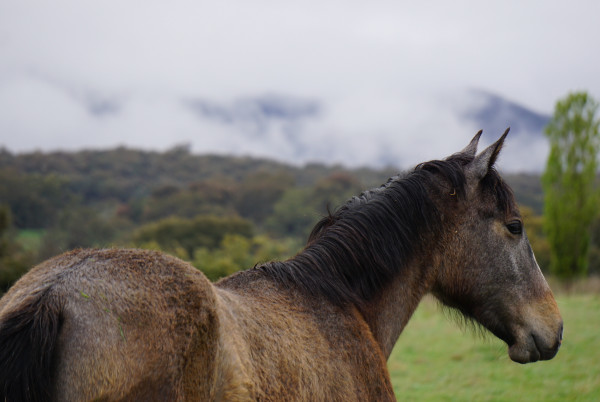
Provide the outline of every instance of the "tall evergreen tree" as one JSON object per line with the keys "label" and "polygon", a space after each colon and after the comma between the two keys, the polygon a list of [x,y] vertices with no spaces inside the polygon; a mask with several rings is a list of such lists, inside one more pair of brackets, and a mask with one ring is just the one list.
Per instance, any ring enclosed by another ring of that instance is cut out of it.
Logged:
{"label": "tall evergreen tree", "polygon": [[545,132],[550,141],[550,152],[544,174],[542,179],[545,193],[545,225],[551,249],[551,271],[558,276],[567,279],[587,274],[587,267],[591,225],[599,209],[600,193],[595,182],[598,169],[598,154],[600,150],[600,136],[599,132],[600,120],[597,115],[598,103],[585,92],[571,93],[565,98],[557,102],[554,115],[547,127]]}

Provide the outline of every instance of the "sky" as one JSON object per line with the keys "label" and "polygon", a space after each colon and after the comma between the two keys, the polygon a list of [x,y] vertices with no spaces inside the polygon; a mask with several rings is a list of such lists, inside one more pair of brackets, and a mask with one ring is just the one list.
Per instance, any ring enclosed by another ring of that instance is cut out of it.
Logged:
{"label": "sky", "polygon": [[[124,146],[159,151],[186,144],[195,153],[216,153],[266,157],[296,164],[311,162],[337,163],[352,167],[393,165],[404,168],[428,159],[445,157],[463,148],[478,129],[484,129],[483,144],[489,144],[499,137],[505,128],[490,123],[488,128],[464,116],[481,107],[481,93],[493,94],[542,115],[551,115],[556,101],[572,91],[584,90],[600,100],[600,1],[588,1],[412,1],[209,1],[105,0],[101,2],[0,0],[0,145],[13,152],[72,150]],[[539,170],[548,149],[539,132],[537,141],[521,141],[522,133],[511,132],[500,162],[503,170]]]}

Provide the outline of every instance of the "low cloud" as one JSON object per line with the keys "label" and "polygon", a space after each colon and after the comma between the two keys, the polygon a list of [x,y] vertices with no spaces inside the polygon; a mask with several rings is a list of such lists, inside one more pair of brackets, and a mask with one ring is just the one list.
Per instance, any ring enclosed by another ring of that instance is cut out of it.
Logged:
{"label": "low cloud", "polygon": [[424,160],[443,157],[462,148],[479,128],[484,129],[483,145],[496,139],[508,124],[512,129],[500,167],[515,170],[541,170],[547,149],[539,128],[557,100],[572,90],[587,90],[597,98],[600,93],[600,56],[592,51],[600,34],[600,24],[596,23],[600,2],[587,0],[574,5],[551,1],[540,8],[538,4],[510,0],[494,3],[471,1],[457,2],[318,2],[313,0],[280,3],[257,0],[236,3],[180,1],[160,3],[131,0],[99,2],[93,5],[75,0],[58,0],[46,3],[14,2],[1,8],[0,19],[0,145],[14,151],[96,148],[122,145],[162,151],[176,144],[189,143],[194,152],[230,153],[273,158],[297,164],[315,161],[332,164],[409,167]]}
{"label": "low cloud", "polygon": [[246,96],[223,101],[200,96],[187,98],[161,93],[130,93],[126,96],[111,94],[102,95],[91,89],[73,89],[52,81],[26,76],[0,88],[0,126],[23,135],[5,139],[4,145],[12,150],[106,148],[121,145],[156,150],[165,149],[177,144],[189,143],[194,152],[244,155],[269,158],[295,164],[314,162],[352,166],[396,167],[405,168],[425,160],[443,157],[463,148],[479,128],[486,129],[483,144],[492,142],[509,124],[513,129],[508,143],[518,144],[514,153],[503,158],[505,168],[509,170],[541,170],[547,149],[541,131],[541,125],[547,117],[489,92],[468,90],[448,92],[405,92],[405,97],[393,96],[384,92],[361,92],[339,99],[313,99],[281,94]]}

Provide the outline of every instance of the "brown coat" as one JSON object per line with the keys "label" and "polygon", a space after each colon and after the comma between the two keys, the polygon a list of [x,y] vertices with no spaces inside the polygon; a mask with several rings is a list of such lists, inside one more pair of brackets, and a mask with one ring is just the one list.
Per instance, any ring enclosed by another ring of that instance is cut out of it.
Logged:
{"label": "brown coat", "polygon": [[62,325],[56,346],[55,366],[52,371],[52,399],[61,401],[98,399],[115,400],[274,400],[318,400],[337,401],[394,399],[385,360],[366,323],[356,309],[343,310],[322,299],[310,299],[297,291],[285,290],[254,270],[242,272],[213,286],[200,271],[175,258],[151,250],[77,250],[52,259],[35,268],[17,283],[0,302],[0,321],[41,296],[60,317]]}

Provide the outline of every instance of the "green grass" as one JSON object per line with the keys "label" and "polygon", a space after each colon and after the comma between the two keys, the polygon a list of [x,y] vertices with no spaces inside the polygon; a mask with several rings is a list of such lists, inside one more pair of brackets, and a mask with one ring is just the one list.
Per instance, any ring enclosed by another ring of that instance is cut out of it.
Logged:
{"label": "green grass", "polygon": [[18,231],[16,239],[26,251],[34,251],[39,249],[41,245],[42,239],[46,231],[42,229],[26,229]]}
{"label": "green grass", "polygon": [[506,344],[490,335],[484,339],[468,331],[464,331],[441,312],[436,302],[428,298],[422,302],[400,338],[388,362],[391,378],[397,398],[402,401],[562,401],[600,401],[600,294],[573,294],[557,296],[565,327],[563,344],[557,356],[553,360],[523,365],[512,362],[508,357]]}

